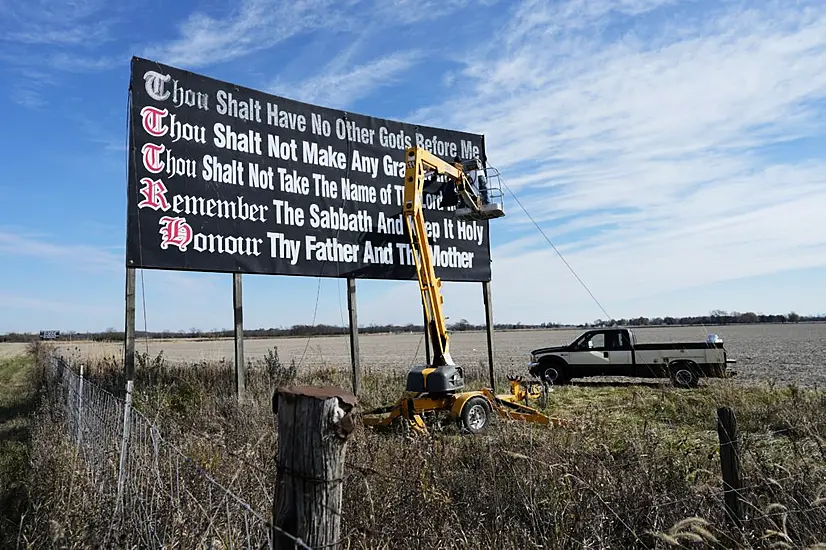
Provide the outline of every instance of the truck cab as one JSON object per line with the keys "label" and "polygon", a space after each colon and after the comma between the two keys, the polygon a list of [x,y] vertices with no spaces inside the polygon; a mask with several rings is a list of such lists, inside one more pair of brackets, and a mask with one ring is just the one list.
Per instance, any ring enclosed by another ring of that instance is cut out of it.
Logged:
{"label": "truck cab", "polygon": [[541,378],[545,383],[562,384],[573,378],[600,376],[614,376],[656,378],[670,377],[676,385],[683,387],[695,387],[700,378],[728,376],[727,366],[735,362],[728,359],[722,340],[716,335],[711,335],[704,341],[651,344],[639,344],[632,330],[625,328],[612,327],[586,331],[568,345],[535,349],[530,353],[529,374]]}

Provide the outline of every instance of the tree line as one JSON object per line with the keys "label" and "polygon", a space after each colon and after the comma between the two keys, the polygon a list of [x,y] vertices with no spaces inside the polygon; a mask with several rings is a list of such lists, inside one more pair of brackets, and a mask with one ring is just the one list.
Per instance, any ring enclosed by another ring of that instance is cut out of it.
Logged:
{"label": "tree line", "polygon": [[656,317],[652,318],[642,317],[604,321],[599,318],[588,326],[599,327],[619,325],[624,326],[674,326],[747,324],[817,322],[826,321],[826,314],[822,314],[810,316],[803,316],[793,312],[784,315],[780,314],[759,314],[752,312],[728,312],[721,310],[714,310],[709,315],[703,316],[677,317]]}
{"label": "tree line", "polygon": [[[589,323],[569,324],[545,322],[539,324],[507,323],[494,323],[494,330],[510,330],[568,328],[585,329],[599,327],[622,326],[636,327],[645,326],[677,326],[820,322],[826,322],[826,314],[806,316],[791,312],[787,314],[764,314],[732,312],[714,310],[709,315],[681,317],[642,317],[605,320],[599,319]],[[345,335],[349,333],[348,327],[324,324],[309,325],[300,324],[285,328],[270,328],[244,329],[245,338],[299,337]],[[207,331],[192,328],[188,330],[170,331],[136,331],[136,338],[166,339],[229,338],[233,336],[232,329]],[[58,341],[82,340],[119,342],[124,340],[124,332],[111,328],[101,332],[84,332],[66,331],[59,334]],[[373,324],[359,327],[359,334],[380,334],[421,333],[424,329],[422,324],[409,323],[404,325],[386,324]],[[471,324],[465,318],[457,322],[448,324],[448,331],[455,332],[485,330],[485,325]],[[27,342],[40,337],[37,333],[20,333],[12,332],[0,336],[0,342]]]}

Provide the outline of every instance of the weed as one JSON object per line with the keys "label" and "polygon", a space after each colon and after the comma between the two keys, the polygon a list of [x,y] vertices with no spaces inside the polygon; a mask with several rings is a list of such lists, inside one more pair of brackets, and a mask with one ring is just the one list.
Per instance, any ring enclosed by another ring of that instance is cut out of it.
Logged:
{"label": "weed", "polygon": [[269,383],[276,387],[290,385],[295,381],[297,374],[297,368],[294,359],[291,359],[289,366],[285,366],[280,359],[277,346],[267,350],[266,354],[259,360],[255,363],[249,364],[254,368],[262,366],[267,376]]}

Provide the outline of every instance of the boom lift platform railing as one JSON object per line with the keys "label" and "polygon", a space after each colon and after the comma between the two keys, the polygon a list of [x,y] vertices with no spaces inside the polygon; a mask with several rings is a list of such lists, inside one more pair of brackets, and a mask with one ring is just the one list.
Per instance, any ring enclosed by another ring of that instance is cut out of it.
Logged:
{"label": "boom lift platform railing", "polygon": [[423,190],[428,180],[444,178],[448,180],[442,189],[446,205],[457,204],[453,215],[462,220],[489,220],[505,216],[498,172],[487,169],[478,158],[449,163],[420,147],[410,147],[405,153],[404,197],[403,214],[411,243],[424,310],[426,323],[433,349],[432,364],[414,367],[408,374],[404,394],[395,404],[362,413],[364,424],[374,426],[386,426],[402,417],[417,431],[427,431],[421,413],[447,412],[465,430],[472,433],[484,431],[489,425],[494,411],[500,416],[543,424],[565,425],[564,421],[552,419],[526,404],[528,399],[547,396],[547,388],[536,383],[524,384],[521,378],[509,377],[511,393],[496,395],[488,387],[475,391],[461,391],[465,386],[463,369],[453,362],[449,349],[449,340],[444,313],[440,279],[436,277],[427,235],[422,205]]}

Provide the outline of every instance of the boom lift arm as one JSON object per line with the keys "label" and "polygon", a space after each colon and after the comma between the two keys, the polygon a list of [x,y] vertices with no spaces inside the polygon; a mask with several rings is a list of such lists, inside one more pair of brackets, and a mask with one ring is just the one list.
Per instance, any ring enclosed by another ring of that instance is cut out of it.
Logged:
{"label": "boom lift arm", "polygon": [[[460,202],[455,211],[455,218],[465,220],[486,220],[505,216],[501,203],[489,200],[491,190],[487,181],[486,170],[478,158],[463,162],[449,163],[420,147],[412,147],[405,150],[405,169],[403,213],[410,240],[426,321],[434,352],[432,364],[416,367],[408,373],[405,396],[393,405],[366,412],[363,418],[365,425],[386,426],[399,417],[405,417],[416,430],[426,431],[420,412],[446,411],[469,431],[478,432],[486,428],[493,410],[500,415],[545,424],[550,423],[550,419],[536,410],[520,403],[530,397],[539,397],[540,393],[535,386],[526,388],[518,378],[510,378],[511,394],[495,395],[489,390],[458,392],[465,385],[462,369],[454,364],[449,349],[449,340],[444,313],[440,278],[436,277],[423,211],[423,195],[425,184],[429,176],[447,176]],[[471,175],[477,174],[475,185]]]}
{"label": "boom lift arm", "polygon": [[419,146],[406,149],[403,214],[408,231],[422,299],[426,321],[433,349],[433,363],[411,371],[408,376],[407,391],[444,392],[458,390],[464,386],[462,369],[456,368],[449,351],[449,338],[443,308],[443,296],[441,292],[441,280],[436,276],[423,212],[423,198],[425,183],[429,176],[437,178],[446,176],[464,207],[455,209],[458,219],[489,219],[504,216],[501,204],[484,202],[471,179],[472,172],[477,173],[477,182],[486,182],[483,166],[478,158],[463,162],[449,163]]}
{"label": "boom lift arm", "polygon": [[435,274],[424,220],[422,200],[426,177],[430,172],[437,176],[448,176],[455,187],[457,194],[477,218],[487,219],[504,215],[500,207],[486,208],[465,172],[466,168],[474,166],[478,159],[465,163],[450,164],[425,149],[416,147],[407,149],[406,162],[403,213],[411,243],[413,256],[425,310],[425,315],[434,351],[433,367],[453,365],[449,350],[449,338],[442,306],[441,281]]}

